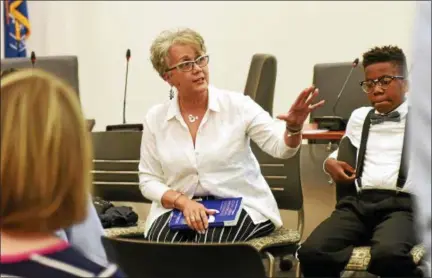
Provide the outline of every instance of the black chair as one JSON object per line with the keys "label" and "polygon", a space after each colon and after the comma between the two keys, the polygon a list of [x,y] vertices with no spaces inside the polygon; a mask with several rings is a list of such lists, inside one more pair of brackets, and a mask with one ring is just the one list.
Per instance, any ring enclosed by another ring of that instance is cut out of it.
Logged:
{"label": "black chair", "polygon": [[[340,91],[349,72],[352,67],[352,62],[340,62],[338,63],[324,63],[316,64],[313,69],[313,82],[320,92],[315,101],[325,100],[326,102],[324,106],[319,109],[312,111],[310,115],[310,122],[312,123],[316,117],[329,116],[334,116],[333,107],[336,102],[337,96]],[[364,75],[362,67],[359,65],[354,69],[352,74],[346,85],[345,89],[341,96],[338,104],[336,108],[336,116],[342,117],[345,122],[347,122],[352,112],[356,109],[363,106],[371,106],[366,95],[359,86],[359,82],[364,79]],[[338,141],[327,140],[308,140],[308,143],[317,143],[321,144],[336,143]]]}
{"label": "black chair", "polygon": [[[43,57],[38,57],[36,62],[35,67],[51,73],[62,79],[73,87],[79,97],[79,77],[78,68],[79,68],[77,56],[41,56]],[[26,57],[17,57],[15,58],[11,58],[1,59],[1,68],[2,72],[4,71],[16,69],[25,69],[32,68],[31,60]],[[86,123],[89,131],[93,131],[92,130],[95,124],[95,119],[87,119]]]}
{"label": "black chair", "polygon": [[287,255],[294,255],[298,248],[303,234],[304,226],[304,213],[302,185],[300,177],[300,163],[301,149],[292,158],[284,160],[275,158],[262,151],[257,145],[251,142],[252,149],[260,165],[262,173],[273,193],[277,202],[279,210],[287,210],[296,211],[298,216],[297,227],[295,230],[282,227],[276,230],[271,234],[267,236],[250,240],[246,243],[253,245],[265,257],[269,260],[269,269],[268,276],[273,278],[275,269],[275,261],[274,257],[281,257],[281,269],[286,271],[287,262],[282,259]]}
{"label": "black chair", "polygon": [[93,183],[96,195],[106,200],[113,201],[146,202],[139,189],[138,166],[140,158],[140,148],[142,132],[92,132],[94,156]]}
{"label": "black chair", "polygon": [[[338,155],[337,159],[343,161],[347,163],[355,169],[356,167],[356,160],[357,148],[352,145],[348,137],[343,137],[339,145]],[[349,184],[336,184],[336,202],[339,202],[340,199],[346,196],[355,196],[357,193],[355,183]]]}
{"label": "black chair", "polygon": [[[281,269],[288,270],[286,266],[293,266],[282,259],[283,256],[293,254],[296,252],[303,233],[304,225],[303,197],[300,176],[300,151],[293,157],[287,160],[276,159],[261,150],[255,143],[251,142],[251,148],[260,165],[262,174],[271,188],[278,204],[279,209],[286,210],[293,210],[298,212],[298,218],[297,229],[294,230],[283,228],[278,229],[268,236],[250,240],[247,243],[255,247],[263,256],[269,260],[269,271],[268,276],[273,277],[275,270],[275,261],[274,257],[281,257]],[[247,79],[245,90],[245,95],[249,95],[259,105],[272,116],[273,112],[274,91],[277,74],[277,60],[273,55],[267,54],[255,54],[252,58]]]}
{"label": "black chair", "polygon": [[160,243],[117,238],[102,237],[102,241],[107,253],[109,260],[117,263],[122,270],[131,278],[166,278],[170,277],[207,278],[221,278],[225,277],[248,278],[266,278],[264,267],[260,255],[255,249],[248,245],[244,244],[212,244]]}
{"label": "black chair", "polygon": [[[64,80],[74,88],[79,96],[79,87],[78,60],[77,56],[42,56],[37,58],[34,67],[42,69],[55,75]],[[27,57],[20,57],[16,58],[11,58],[1,59],[1,71],[11,68],[21,69],[26,68],[32,68],[31,60]]]}
{"label": "black chair", "polygon": [[250,66],[244,91],[245,95],[249,96],[254,100],[265,110],[272,114],[275,84],[277,75],[277,61],[275,56],[268,54],[262,54],[258,53],[258,54],[253,55]]}
{"label": "black chair", "polygon": [[[92,171],[93,179],[94,195],[108,201],[117,201],[141,203],[150,203],[150,201],[144,198],[139,188],[138,166],[140,158],[140,148],[142,132],[93,132],[92,134],[94,157],[94,167]],[[105,229],[105,235],[112,237],[128,237],[132,238],[139,237],[143,238],[144,226],[145,221],[140,219],[136,226],[128,227],[118,227]]]}
{"label": "black chair", "polygon": [[[300,151],[293,157],[286,160],[276,159],[261,151],[253,142],[252,149],[260,164],[262,172],[273,192],[280,209],[294,210],[298,212],[298,218],[297,229],[293,230],[282,227],[268,236],[250,240],[246,244],[252,246],[264,257],[269,259],[269,276],[273,278],[275,267],[275,257],[281,257],[295,253],[303,233],[304,222],[303,197],[300,176]],[[96,195],[111,201],[118,201],[147,202],[139,191],[138,186],[138,172],[140,133],[98,132],[93,134],[95,158],[94,182]],[[144,229],[144,221],[140,220],[137,227],[115,228],[105,229],[106,236],[111,238],[126,237],[130,238],[137,237],[142,237]]]}

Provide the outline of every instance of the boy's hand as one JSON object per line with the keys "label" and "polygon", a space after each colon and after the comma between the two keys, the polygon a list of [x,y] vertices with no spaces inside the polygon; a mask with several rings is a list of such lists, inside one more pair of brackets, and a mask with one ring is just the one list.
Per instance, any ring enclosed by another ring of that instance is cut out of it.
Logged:
{"label": "boy's hand", "polygon": [[347,163],[345,162],[330,158],[326,160],[325,165],[325,169],[332,178],[335,183],[349,184],[350,183],[354,182],[354,181],[356,177],[355,172],[357,171]]}

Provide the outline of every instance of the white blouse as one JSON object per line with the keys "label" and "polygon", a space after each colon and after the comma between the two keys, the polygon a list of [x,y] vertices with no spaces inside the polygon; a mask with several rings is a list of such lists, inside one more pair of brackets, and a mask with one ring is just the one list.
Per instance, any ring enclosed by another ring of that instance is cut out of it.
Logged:
{"label": "white blouse", "polygon": [[141,146],[141,157],[139,166],[140,189],[145,198],[153,201],[145,226],[145,236],[155,220],[170,209],[165,209],[161,204],[161,199],[165,192],[171,189],[180,191],[190,198],[199,195],[211,195],[222,198],[227,197],[243,197],[244,208],[255,224],[270,220],[279,228],[283,223],[274,197],[269,186],[261,173],[259,163],[250,149],[250,138],[263,150],[274,157],[287,159],[295,155],[301,145],[294,148],[285,145],[283,128],[275,128],[275,122],[270,115],[249,97],[240,93],[222,90],[209,85],[209,97],[208,108],[197,131],[195,148],[188,128],[180,113],[177,96],[165,103],[153,106],[146,115]]}

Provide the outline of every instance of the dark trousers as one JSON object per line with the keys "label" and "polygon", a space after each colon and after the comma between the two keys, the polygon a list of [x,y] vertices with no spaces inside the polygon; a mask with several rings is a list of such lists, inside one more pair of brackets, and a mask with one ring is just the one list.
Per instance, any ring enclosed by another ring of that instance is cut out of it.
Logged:
{"label": "dark trousers", "polygon": [[413,203],[412,196],[406,193],[398,193],[388,190],[364,190],[357,196],[349,196],[342,199],[337,203],[335,211],[313,231],[307,240],[303,243],[298,251],[298,255],[304,277],[338,277],[348,262],[354,247],[361,245],[371,245],[371,259],[367,272],[383,277],[414,277],[418,276],[416,267],[409,252],[418,241],[414,229],[413,210],[412,212]]}
{"label": "dark trousers", "polygon": [[[243,208],[239,217],[238,223],[236,226],[222,227],[209,227],[204,234],[200,234],[192,230],[170,230],[169,225],[169,221],[171,217],[171,212],[168,212],[158,217],[151,227],[147,236],[147,240],[159,242],[184,242],[207,243],[217,243],[238,242],[245,241],[264,236],[270,234],[275,228],[274,224],[269,220],[255,225],[250,217]],[[203,197],[196,197],[205,200],[212,200],[216,198],[213,196],[207,196]]]}

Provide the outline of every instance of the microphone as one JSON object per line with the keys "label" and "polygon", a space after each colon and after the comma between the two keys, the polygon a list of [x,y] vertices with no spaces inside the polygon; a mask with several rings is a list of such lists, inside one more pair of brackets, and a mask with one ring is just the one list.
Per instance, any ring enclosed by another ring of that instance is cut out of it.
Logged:
{"label": "microphone", "polygon": [[123,124],[127,123],[126,122],[126,115],[125,117],[126,105],[127,89],[128,79],[128,75],[129,61],[131,56],[131,52],[130,49],[127,49],[126,56],[126,67],[125,84],[124,94],[123,105]]}
{"label": "microphone", "polygon": [[36,56],[34,51],[32,51],[31,54],[31,59],[30,57],[31,60],[32,68],[34,68],[36,60]]}
{"label": "microphone", "polygon": [[127,92],[128,78],[129,66],[129,62],[131,57],[131,53],[130,49],[127,49],[126,54],[126,67],[125,80],[125,84],[123,102],[123,123],[118,125],[110,125],[106,126],[106,131],[142,131],[143,129],[143,124],[127,124],[126,121],[126,108]]}
{"label": "microphone", "polygon": [[331,131],[341,131],[345,130],[346,125],[346,121],[341,117],[340,116],[336,116],[336,109],[342,94],[343,93],[348,82],[354,70],[358,65],[359,64],[359,60],[357,57],[353,62],[350,70],[338,94],[335,102],[332,108],[333,116],[329,116],[315,117],[314,120],[318,125],[318,129],[327,129]]}
{"label": "microphone", "polygon": [[338,95],[335,103],[332,110],[333,111],[333,115],[336,115],[336,108],[340,98],[353,72],[353,71],[357,66],[359,62],[359,60],[357,57],[353,62],[349,73],[346,78],[344,83]]}

